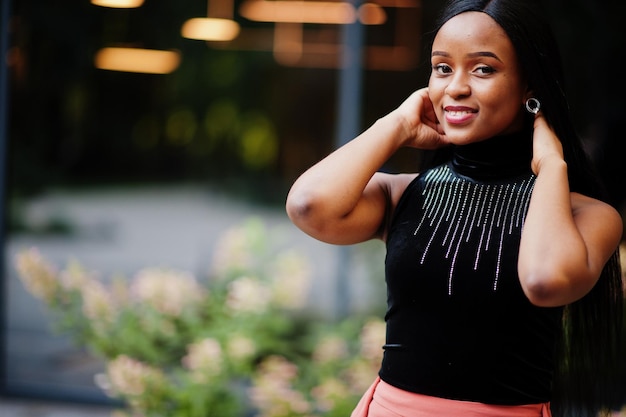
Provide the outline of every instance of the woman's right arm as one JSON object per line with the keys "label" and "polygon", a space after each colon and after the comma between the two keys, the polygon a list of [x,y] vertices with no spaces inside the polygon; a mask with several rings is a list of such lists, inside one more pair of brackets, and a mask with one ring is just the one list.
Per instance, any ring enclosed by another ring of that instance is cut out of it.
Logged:
{"label": "woman's right arm", "polygon": [[400,147],[407,146],[430,148],[440,146],[443,137],[437,131],[436,119],[426,89],[421,89],[414,93],[398,108],[377,121],[363,133],[335,151],[303,173],[294,183],[288,195],[286,205],[287,213],[294,224],[309,235],[324,242],[336,244],[352,244],[383,236],[386,216],[393,203],[399,196],[398,190],[403,189],[415,175],[397,175],[377,173],[380,168]]}

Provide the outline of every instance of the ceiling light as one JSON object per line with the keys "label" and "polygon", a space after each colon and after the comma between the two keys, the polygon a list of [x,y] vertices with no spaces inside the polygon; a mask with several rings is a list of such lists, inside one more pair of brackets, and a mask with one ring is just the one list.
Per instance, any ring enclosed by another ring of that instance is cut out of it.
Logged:
{"label": "ceiling light", "polygon": [[107,47],[99,50],[95,57],[95,66],[100,69],[119,71],[156,74],[165,74],[173,72],[180,65],[180,53],[175,51],[170,51],[147,49],[133,48]]}
{"label": "ceiling light", "polygon": [[240,29],[239,25],[233,20],[220,18],[208,18],[193,18],[186,21],[181,30],[182,36],[191,39],[211,41],[230,41],[238,36]]}
{"label": "ceiling light", "polygon": [[352,5],[346,2],[314,1],[282,0],[247,0],[240,7],[239,11],[242,16],[250,20],[266,22],[287,23],[308,23],[331,24],[348,24],[356,21],[356,10]]}
{"label": "ceiling light", "polygon": [[144,0],[91,0],[91,3],[98,6],[114,8],[134,8],[139,7],[143,4]]}

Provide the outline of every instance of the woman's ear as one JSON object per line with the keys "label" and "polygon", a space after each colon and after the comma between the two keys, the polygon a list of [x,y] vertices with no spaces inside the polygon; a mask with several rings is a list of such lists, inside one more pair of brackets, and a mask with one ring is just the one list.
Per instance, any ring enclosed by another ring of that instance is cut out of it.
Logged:
{"label": "woman's ear", "polygon": [[528,87],[527,86],[523,99],[524,102],[530,98],[535,97],[534,92],[533,90]]}
{"label": "woman's ear", "polygon": [[529,98],[536,98],[532,89],[527,88],[525,93],[522,98],[522,105],[525,106]]}

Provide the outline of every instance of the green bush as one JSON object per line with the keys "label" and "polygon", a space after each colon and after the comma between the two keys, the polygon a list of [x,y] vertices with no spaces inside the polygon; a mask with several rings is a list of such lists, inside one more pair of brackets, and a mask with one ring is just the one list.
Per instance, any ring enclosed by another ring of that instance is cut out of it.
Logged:
{"label": "green bush", "polygon": [[263,417],[347,416],[375,376],[381,359],[385,325],[381,320],[356,317],[337,323],[307,316],[304,310],[311,280],[309,260],[293,250],[276,250],[272,236],[259,219],[252,219],[243,225],[227,231],[218,241],[211,268],[204,279],[199,279],[190,272],[156,267],[145,267],[130,278],[115,277],[105,282],[73,260],[61,269],[49,263],[35,247],[18,252],[15,263],[21,279],[28,291],[43,302],[55,316],[58,331],[70,334],[77,343],[90,349],[106,362],[106,373],[95,376],[97,383],[108,395],[122,400],[127,407],[120,414],[148,417],[235,417],[252,414]]}

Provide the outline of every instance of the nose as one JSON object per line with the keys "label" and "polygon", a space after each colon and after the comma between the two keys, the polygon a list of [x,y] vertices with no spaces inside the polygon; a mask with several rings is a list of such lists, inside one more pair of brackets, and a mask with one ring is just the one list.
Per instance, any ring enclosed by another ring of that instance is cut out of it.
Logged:
{"label": "nose", "polygon": [[460,97],[464,97],[470,95],[471,89],[468,80],[469,75],[462,72],[456,72],[453,76],[449,78],[449,83],[446,88],[445,93],[451,97],[457,98]]}

